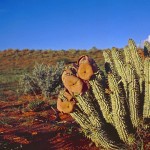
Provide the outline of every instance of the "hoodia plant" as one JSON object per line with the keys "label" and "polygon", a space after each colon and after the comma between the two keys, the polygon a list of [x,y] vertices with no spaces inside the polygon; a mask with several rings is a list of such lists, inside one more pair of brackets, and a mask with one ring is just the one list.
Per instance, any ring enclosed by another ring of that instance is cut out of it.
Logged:
{"label": "hoodia plant", "polygon": [[[124,50],[119,50],[115,48],[111,48],[113,50],[103,51],[105,62],[105,73],[98,67],[93,59],[87,56],[81,56],[77,62],[77,63],[70,66],[65,69],[62,75],[62,80],[65,88],[61,90],[58,97],[57,106],[58,110],[64,113],[69,113],[81,127],[84,134],[95,143],[97,147],[103,147],[108,150],[115,149],[127,149],[127,146],[130,146],[134,144],[136,140],[136,129],[140,126],[144,124],[146,119],[150,118],[150,53],[150,44],[147,42],[145,42],[145,47],[143,52],[144,56],[144,59],[141,59],[136,46],[133,40],[129,38],[128,46],[125,47]],[[149,127],[147,124],[146,126],[148,129]]]}

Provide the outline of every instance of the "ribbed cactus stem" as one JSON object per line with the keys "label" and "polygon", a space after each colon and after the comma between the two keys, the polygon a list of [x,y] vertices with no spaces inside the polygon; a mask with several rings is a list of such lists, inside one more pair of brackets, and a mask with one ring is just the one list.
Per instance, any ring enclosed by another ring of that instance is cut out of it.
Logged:
{"label": "ribbed cactus stem", "polygon": [[97,69],[97,72],[93,73],[95,74],[95,79],[102,84],[101,85],[101,86],[104,90],[106,87],[106,79],[103,71],[99,69],[101,68],[97,67],[98,71]]}
{"label": "ribbed cactus stem", "polygon": [[144,64],[144,68],[145,82],[145,94],[144,105],[143,114],[144,118],[150,118],[150,57],[149,57],[145,59]]}
{"label": "ribbed cactus stem", "polygon": [[146,47],[146,52],[147,50],[146,54],[147,53],[146,55],[150,57],[150,43],[147,41],[145,41],[144,46],[144,51]]}
{"label": "ribbed cactus stem", "polygon": [[105,62],[111,63],[112,62],[111,55],[111,51],[109,50],[105,50],[107,51],[103,51],[103,55],[105,59]]}
{"label": "ribbed cactus stem", "polygon": [[95,107],[92,100],[90,96],[90,93],[89,92],[85,92],[87,93],[83,93],[85,94],[81,96],[82,95],[76,95],[76,97],[75,97],[78,102],[82,107],[83,111],[87,114],[90,120],[93,125],[94,126],[98,128],[99,127],[101,127],[102,123],[102,121],[99,115],[99,114],[95,109]]}
{"label": "ribbed cactus stem", "polygon": [[127,75],[128,83],[128,98],[129,102],[130,116],[132,123],[134,127],[138,127],[140,119],[141,114],[140,113],[139,108],[140,110],[140,101],[139,103],[140,99],[140,88],[137,74],[136,74],[135,70],[132,65],[128,64],[127,64],[126,68],[126,72],[128,76]]}
{"label": "ribbed cactus stem", "polygon": [[110,96],[111,96],[112,110],[114,122],[114,124],[118,133],[120,137],[124,142],[129,143],[128,139],[129,137],[129,132],[127,128],[127,125],[125,121],[126,112],[125,107],[125,99],[124,94],[122,88],[118,83],[118,82],[114,76],[113,74],[108,74],[108,80],[110,89],[112,92]]}
{"label": "ribbed cactus stem", "polygon": [[113,141],[108,138],[109,136],[105,133],[107,132],[102,129],[103,124],[102,120],[99,115],[97,111],[95,110],[95,106],[94,108],[92,97],[91,99],[90,94],[89,92],[85,92],[87,93],[83,93],[85,94],[81,96],[82,95],[77,95],[76,98],[78,102],[79,104],[80,102],[80,106],[81,104],[84,111],[88,117],[88,118],[90,121],[90,125],[89,129],[93,130],[92,131],[92,133],[93,134],[89,135],[89,139],[90,137],[94,143],[98,146],[102,146],[106,148],[107,149],[114,149],[114,150],[118,148],[114,142],[115,141]]}
{"label": "ribbed cactus stem", "polygon": [[131,39],[129,39],[128,43],[130,50],[132,58],[133,61],[138,75],[141,76],[143,73],[143,64],[141,59],[139,55],[138,56],[137,48],[135,42]]}
{"label": "ribbed cactus stem", "polygon": [[147,41],[145,41],[144,45],[150,52],[150,43]]}
{"label": "ribbed cactus stem", "polygon": [[75,119],[78,124],[80,124],[81,127],[85,129],[90,129],[91,127],[91,125],[90,120],[89,120],[87,115],[82,112],[78,109],[76,108],[74,112],[70,113],[71,116]]}
{"label": "ribbed cactus stem", "polygon": [[128,46],[127,45],[124,49],[125,62],[128,63],[134,64],[133,63],[132,58],[130,50]]}
{"label": "ribbed cactus stem", "polygon": [[[105,150],[119,150],[122,148],[120,147],[113,141],[112,141],[108,138],[109,136],[105,134],[104,130],[98,129],[100,130],[95,130],[91,136],[92,136],[93,141],[96,145],[97,147],[101,147],[101,146],[105,148]],[[123,150],[123,148],[121,149]]]}
{"label": "ribbed cactus stem", "polygon": [[92,131],[94,127],[92,127],[90,120],[89,120],[87,115],[82,112],[78,109],[76,108],[74,112],[70,113],[70,114],[81,127],[81,129],[85,136],[91,140],[95,143],[97,142],[94,140],[95,135],[94,137],[93,134],[94,136],[94,132],[92,132]]}
{"label": "ribbed cactus stem", "polygon": [[88,82],[90,83],[90,84],[94,95],[100,107],[100,109],[106,121],[106,122],[114,124],[113,123],[113,121],[111,111],[110,102],[107,98],[106,100],[105,91],[105,90],[101,82],[99,80],[99,82],[95,79],[99,78],[96,76],[99,76],[95,74],[94,78]]}
{"label": "ribbed cactus stem", "polygon": [[125,68],[125,65],[122,59],[121,58],[119,51],[115,48],[112,48],[112,56],[115,66],[116,69],[119,76],[121,76],[121,81],[123,82],[126,93],[127,93],[127,76]]}
{"label": "ribbed cactus stem", "polygon": [[140,92],[142,92],[143,88],[142,90],[143,79],[144,81],[143,76],[144,69],[142,61],[140,57],[137,52],[137,48],[135,42],[131,39],[129,39],[128,43],[130,50],[132,58],[134,65],[134,66],[139,77],[140,83]]}
{"label": "ribbed cactus stem", "polygon": [[[93,141],[97,147],[102,147],[106,150],[118,150],[122,149],[120,150],[125,150],[123,147],[123,145],[118,145],[114,142],[113,142],[108,138],[107,137],[106,139],[106,135],[103,130],[95,130],[91,132],[89,130],[85,129],[81,130],[84,132],[85,136]],[[107,136],[108,137],[108,134]]]}
{"label": "ribbed cactus stem", "polygon": [[117,74],[117,72],[116,72],[114,63],[112,59],[111,52],[110,50],[106,50],[108,51],[103,51],[103,55],[105,60],[105,63],[107,63],[111,66],[109,66],[111,70],[111,72],[114,72],[112,73]]}

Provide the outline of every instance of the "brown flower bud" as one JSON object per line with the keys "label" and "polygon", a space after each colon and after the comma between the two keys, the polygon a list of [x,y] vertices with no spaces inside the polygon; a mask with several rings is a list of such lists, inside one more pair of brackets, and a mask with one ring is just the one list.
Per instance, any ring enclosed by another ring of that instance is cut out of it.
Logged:
{"label": "brown flower bud", "polygon": [[91,77],[94,73],[91,65],[89,64],[81,64],[78,69],[78,75],[81,79],[86,80],[90,80]]}
{"label": "brown flower bud", "polygon": [[74,94],[78,94],[82,93],[83,85],[83,84],[82,80],[75,76],[71,75],[70,76],[66,76],[63,80],[63,83],[64,85],[72,96],[73,92]]}
{"label": "brown flower bud", "polygon": [[75,103],[74,101],[63,101],[59,98],[58,97],[57,104],[57,108],[60,112],[67,113],[71,113],[73,111]]}

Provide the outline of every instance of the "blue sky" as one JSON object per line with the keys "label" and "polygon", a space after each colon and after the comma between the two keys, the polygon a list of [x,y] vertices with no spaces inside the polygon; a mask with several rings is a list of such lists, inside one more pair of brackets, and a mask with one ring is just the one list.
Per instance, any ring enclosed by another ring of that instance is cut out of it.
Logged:
{"label": "blue sky", "polygon": [[133,38],[137,44],[146,39],[147,39],[150,33],[150,0],[0,0],[0,51],[9,48],[14,48],[22,49],[26,48],[33,49],[68,49],[72,48],[79,49],[89,49],[94,46],[101,49],[106,48],[110,48],[114,46],[120,48],[126,45],[129,38]]}

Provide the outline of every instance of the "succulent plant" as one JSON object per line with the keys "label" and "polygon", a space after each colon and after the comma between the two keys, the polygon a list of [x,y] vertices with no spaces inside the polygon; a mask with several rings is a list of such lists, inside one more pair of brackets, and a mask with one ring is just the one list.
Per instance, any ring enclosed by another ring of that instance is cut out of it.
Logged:
{"label": "succulent plant", "polygon": [[147,42],[145,42],[145,46],[149,54],[144,55],[144,59],[141,59],[134,41],[131,39],[129,39],[128,46],[125,47],[123,51],[114,48],[110,51],[105,51],[103,52],[105,60],[105,70],[107,74],[104,74],[100,68],[98,67],[93,59],[87,56],[81,56],[77,62],[77,63],[65,69],[62,75],[62,81],[65,88],[61,90],[58,97],[57,106],[58,110],[65,113],[69,113],[80,125],[82,130],[86,137],[90,138],[96,145],[98,147],[103,147],[106,149],[120,149],[127,149],[128,146],[132,146],[136,140],[136,129],[146,122],[143,121],[150,117],[150,56],[149,58],[150,44]]}

